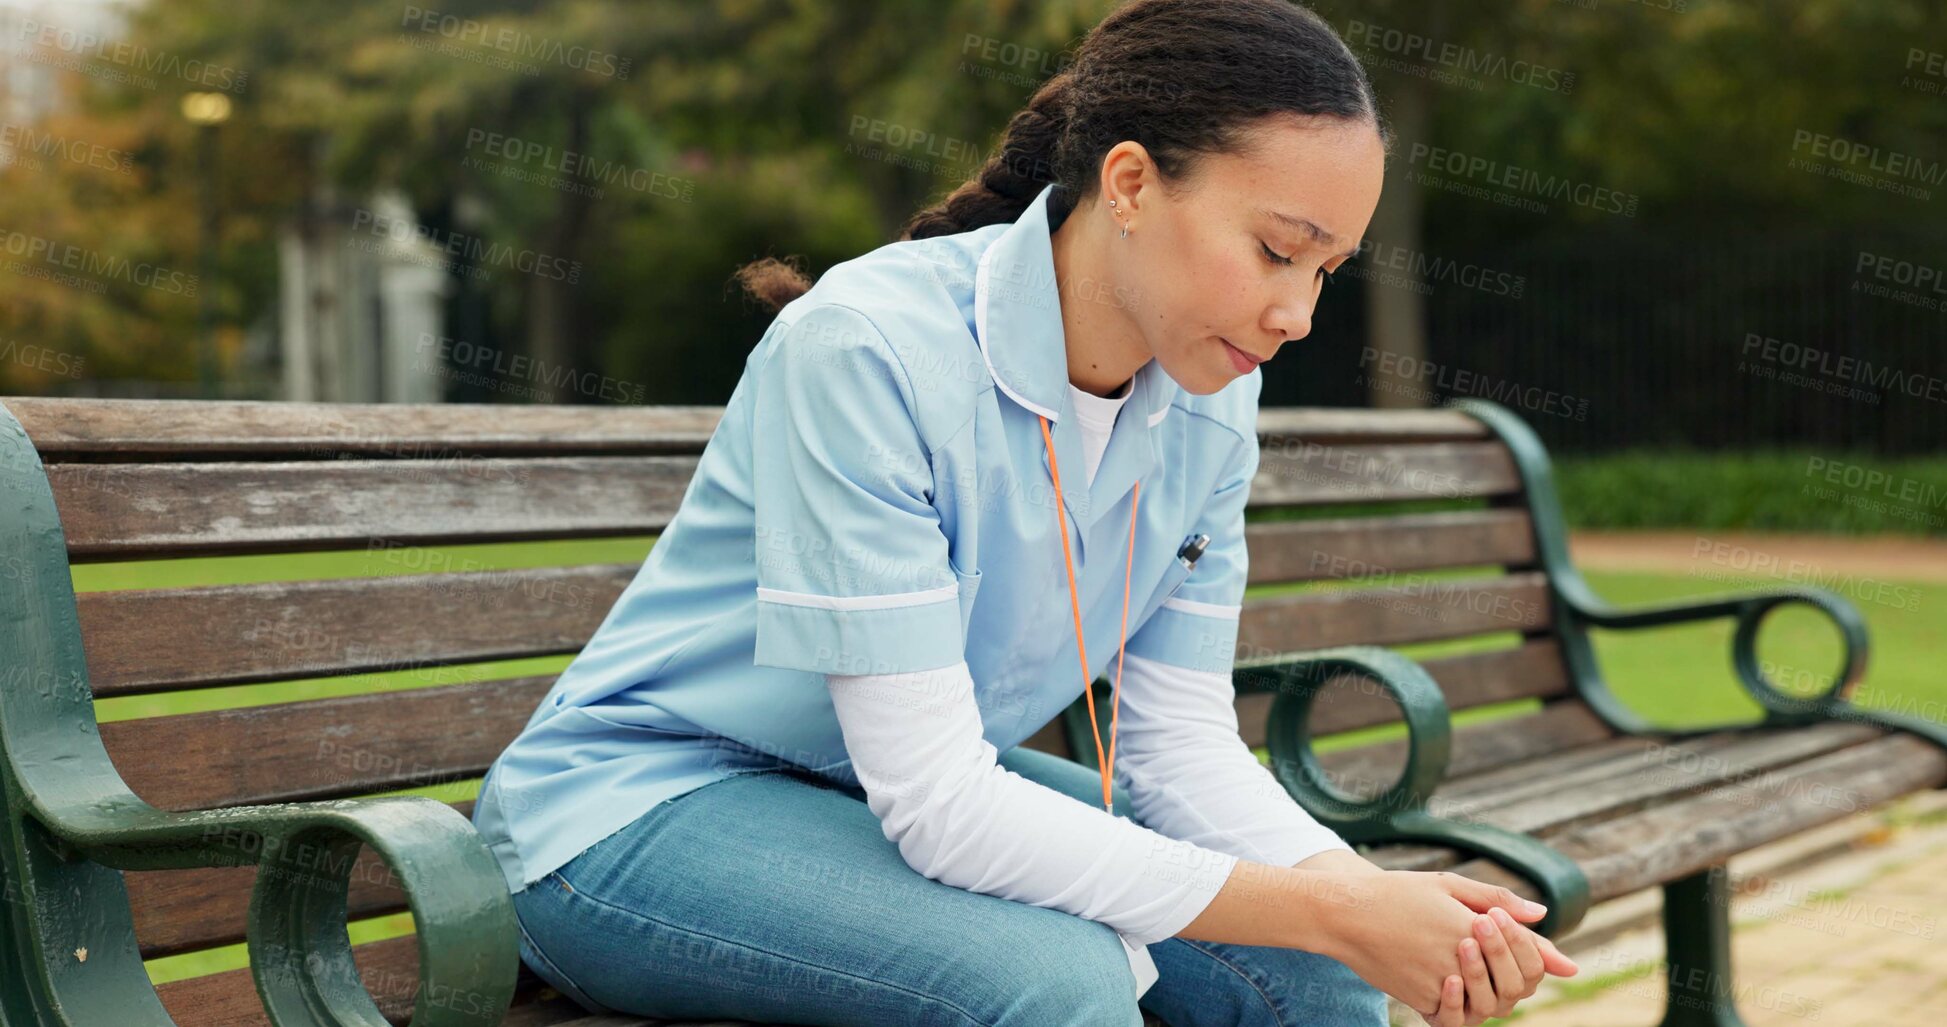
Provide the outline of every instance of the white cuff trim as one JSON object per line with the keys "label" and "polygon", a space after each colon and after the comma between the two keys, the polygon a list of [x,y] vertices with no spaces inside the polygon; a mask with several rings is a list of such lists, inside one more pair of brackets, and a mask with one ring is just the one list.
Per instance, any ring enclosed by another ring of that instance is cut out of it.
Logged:
{"label": "white cuff trim", "polygon": [[1238,619],[1241,615],[1241,605],[1227,605],[1202,602],[1172,596],[1163,602],[1163,608],[1171,609],[1188,614],[1223,619]]}

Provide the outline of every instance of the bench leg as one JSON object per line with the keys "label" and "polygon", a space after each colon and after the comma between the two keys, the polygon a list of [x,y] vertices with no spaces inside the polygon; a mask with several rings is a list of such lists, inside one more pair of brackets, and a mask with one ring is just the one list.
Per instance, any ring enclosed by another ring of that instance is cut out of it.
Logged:
{"label": "bench leg", "polygon": [[1731,972],[1730,886],[1727,867],[1714,866],[1663,885],[1663,923],[1665,927],[1668,1005],[1660,1027],[1746,1027],[1735,1006]]}

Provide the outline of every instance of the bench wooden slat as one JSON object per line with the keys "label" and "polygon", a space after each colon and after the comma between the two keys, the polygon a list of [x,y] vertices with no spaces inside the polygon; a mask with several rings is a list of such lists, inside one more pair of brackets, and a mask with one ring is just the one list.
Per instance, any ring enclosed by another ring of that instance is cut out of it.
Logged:
{"label": "bench wooden slat", "polygon": [[[1435,801],[1450,801],[1457,816],[1502,805],[1480,797],[1510,795],[1509,805],[1531,794],[1546,796],[1564,791],[1554,785],[1558,778],[1601,780],[1637,773],[1653,746],[1682,744],[1703,755],[1731,749],[1754,736],[1740,732],[1723,732],[1673,743],[1667,736],[1635,737],[1617,736],[1584,704],[1574,698],[1549,704],[1537,713],[1455,728],[1453,756],[1446,781],[1435,793]],[[1330,769],[1357,777],[1378,778],[1394,772],[1403,757],[1403,742],[1388,743],[1321,756],[1321,762]],[[1513,785],[1537,781],[1548,782],[1525,791]]]}
{"label": "bench wooden slat", "polygon": [[337,459],[339,454],[421,459],[463,455],[666,454],[700,452],[723,415],[719,406],[590,406],[493,404],[350,404],[255,401],[117,400],[9,397],[4,400],[48,463],[81,460]]}
{"label": "bench wooden slat", "polygon": [[[1587,705],[1575,699],[1548,703],[1535,712],[1458,726],[1453,729],[1448,778],[1460,777],[1604,741],[1615,734]],[[1319,754],[1319,763],[1336,779],[1358,794],[1364,785],[1377,783],[1381,789],[1394,783],[1405,760],[1406,742],[1402,739]]]}
{"label": "bench wooden slat", "polygon": [[[1639,769],[1652,748],[1665,743],[1661,737],[1620,735],[1610,739],[1526,761],[1456,778],[1451,777],[1438,789],[1438,797],[1464,811],[1484,809],[1504,801],[1511,803],[1553,788],[1554,775],[1581,775],[1596,767],[1613,773]],[[1738,736],[1736,732],[1724,732],[1686,741],[1688,751],[1703,753],[1728,745]]]}
{"label": "bench wooden slat", "polygon": [[1652,807],[1632,817],[1578,826],[1545,835],[1550,843],[1585,867],[1590,875],[1593,901],[1600,901],[1710,866],[1766,842],[1802,832],[1900,796],[1947,783],[1947,751],[1902,732],[1817,757],[1759,779],[1731,782],[1683,800]]}
{"label": "bench wooden slat", "polygon": [[[1451,711],[1519,699],[1556,697],[1567,693],[1568,683],[1556,642],[1544,639],[1511,648],[1465,654],[1426,661],[1423,666],[1436,679]],[[1376,687],[1339,687],[1324,692],[1313,710],[1310,728],[1318,736],[1399,721],[1400,708]],[[1276,696],[1270,693],[1239,694],[1236,707],[1241,735],[1249,746],[1265,745],[1268,712]]]}
{"label": "bench wooden slat", "polygon": [[[83,593],[77,597],[91,683],[98,698],[204,686],[262,682],[578,652],[640,568],[634,564],[603,564],[243,585]],[[198,625],[194,634],[182,631],[183,624]]]}
{"label": "bench wooden slat", "polygon": [[[171,809],[197,809],[240,804],[336,797],[476,778],[517,734],[554,681],[553,674],[523,677],[113,722],[100,726],[104,744],[130,787],[152,804]],[[1516,649],[1462,655],[1428,663],[1431,670],[1459,698],[1458,709],[1485,702],[1560,694],[1565,688],[1552,642],[1533,642]],[[1398,720],[1397,708],[1381,697],[1350,697],[1320,706],[1320,724],[1330,731]],[[1247,695],[1239,698],[1240,724],[1250,745],[1263,744],[1263,709],[1269,696]],[[1059,734],[1058,720],[1025,743],[1037,749]]]}
{"label": "bench wooden slat", "polygon": [[1267,442],[1291,438],[1336,441],[1450,441],[1484,439],[1490,437],[1485,425],[1473,418],[1453,410],[1380,410],[1353,408],[1308,408],[1276,407],[1260,409],[1257,425],[1258,435]]}
{"label": "bench wooden slat", "polygon": [[[540,403],[289,403],[248,399],[72,399],[11,396],[5,402],[47,462],[102,455],[129,461],[145,458],[209,458],[223,454],[313,456],[335,452],[410,454],[432,445],[470,452],[701,452],[723,415],[719,405],[544,405]],[[1485,425],[1455,411],[1388,411],[1270,407],[1258,415],[1259,437],[1455,440],[1489,437]]]}
{"label": "bench wooden slat", "polygon": [[[426,460],[359,460],[202,463],[56,463],[47,468],[73,561],[363,548],[377,538],[421,545],[645,534],[661,530],[674,514],[695,470],[696,458],[685,456],[566,456],[562,457],[467,457]],[[1486,496],[1510,493],[1519,487],[1504,448],[1486,442],[1415,446],[1331,446],[1266,453],[1253,489],[1253,507]]]}
{"label": "bench wooden slat", "polygon": [[1459,798],[1435,793],[1438,815],[1477,820],[1524,833],[1558,830],[1573,822],[1615,817],[1683,793],[1749,777],[1761,777],[1772,770],[1880,737],[1884,732],[1872,725],[1838,722],[1784,730],[1724,731],[1700,738],[1649,740],[1636,752],[1574,768],[1534,766],[1534,778],[1520,786],[1505,786]]}
{"label": "bench wooden slat", "polygon": [[1372,517],[1252,523],[1246,528],[1250,582],[1254,584],[1385,576],[1435,569],[1487,565],[1528,566],[1534,561],[1532,527],[1525,509],[1488,509]]}
{"label": "bench wooden slat", "polygon": [[1357,502],[1466,499],[1516,493],[1521,488],[1517,472],[1506,448],[1494,442],[1455,442],[1420,444],[1339,444],[1293,439],[1270,444],[1261,449],[1259,469],[1252,485],[1252,505],[1308,506]]}
{"label": "bench wooden slat", "polygon": [[73,562],[177,556],[365,548],[379,539],[420,545],[647,534],[662,529],[678,507],[697,460],[691,457],[561,457],[418,461],[348,460],[323,464],[286,461],[273,463],[54,464],[47,469]]}
{"label": "bench wooden slat", "polygon": [[456,782],[479,777],[519,731],[553,683],[553,674],[114,722],[101,725],[102,741],[130,789],[155,806],[176,810],[335,797]]}
{"label": "bench wooden slat", "polygon": [[[1798,834],[1909,793],[1947,784],[1947,752],[1912,735],[1892,733],[1871,741],[1830,752],[1753,779],[1728,782],[1687,797],[1652,805],[1619,817],[1542,831],[1541,837],[1583,867],[1590,880],[1592,902],[1602,902],[1702,870],[1765,843]],[[1489,860],[1469,859],[1455,863],[1453,851],[1401,846],[1383,848],[1374,860],[1394,869],[1445,868],[1482,879],[1500,872]],[[1534,890],[1521,883],[1509,885],[1532,898]]]}
{"label": "bench wooden slat", "polygon": [[[648,453],[700,452],[722,416],[722,406],[637,406],[490,404],[371,404],[6,397],[4,403],[20,421],[47,462],[108,457],[116,460],[253,457],[328,458],[339,452],[409,457],[426,448],[479,454]],[[1357,409],[1268,408],[1259,413],[1259,436],[1341,440],[1469,440],[1489,437],[1482,423],[1453,411],[1380,411]]]}
{"label": "bench wooden slat", "polygon": [[[177,1023],[199,1027],[270,1027],[248,967],[161,984],[156,990],[169,1014]],[[404,1024],[409,1020],[418,985],[416,937],[408,935],[353,947],[359,977],[389,1023]],[[523,964],[518,971],[514,1008],[531,1001],[547,985]],[[457,992],[454,1002],[466,1001],[465,992]]]}
{"label": "bench wooden slat", "polygon": [[1301,595],[1269,597],[1244,605],[1239,630],[1239,658],[1356,644],[1391,646],[1503,632],[1540,633],[1551,627],[1552,615],[1545,575],[1535,571],[1488,579],[1413,582],[1372,588],[1326,590]]}
{"label": "bench wooden slat", "polygon": [[[1569,694],[1571,687],[1565,662],[1555,638],[1531,638],[1514,648],[1453,655],[1423,660],[1421,665],[1438,681],[1452,711],[1482,705],[1526,699],[1552,699]],[[1332,713],[1324,713],[1320,723],[1336,728]]]}
{"label": "bench wooden slat", "polygon": [[[270,1022],[263,1009],[248,967],[166,983],[157,987],[158,995],[174,1022],[200,1027],[269,1027]],[[381,990],[402,965],[417,967],[415,939],[410,936],[357,946],[354,951],[361,978]],[[400,1023],[410,1013],[410,1003],[402,1005],[397,993],[403,990],[409,995],[413,984],[391,987],[392,995],[376,989],[373,993],[388,1021]]]}
{"label": "bench wooden slat", "polygon": [[[1842,788],[1848,812],[1873,804],[1851,792],[1849,783],[1837,778],[1797,780],[1797,765],[1818,764],[1843,751],[1874,744],[1886,736],[1876,726],[1833,721],[1796,729],[1731,730],[1700,736],[1622,736],[1450,779],[1437,791],[1434,801],[1438,815],[1476,818],[1549,839],[1612,821],[1625,821],[1664,806],[1689,802],[1698,794],[1715,793],[1727,784],[1751,786],[1774,796],[1808,788],[1829,796],[1828,787]],[[1394,869],[1437,869],[1462,857],[1451,849],[1429,846],[1391,846],[1385,864]],[[1685,829],[1694,831],[1712,825],[1701,820]],[[1754,801],[1746,791],[1742,801]]]}
{"label": "bench wooden slat", "polygon": [[[177,1023],[199,1027],[270,1027],[247,967],[159,985],[157,990],[166,1010]],[[592,1016],[550,987],[523,964],[518,968],[514,998],[501,1027],[750,1027],[747,1021],[677,1021],[621,1015]],[[353,953],[360,981],[372,995],[382,1015],[392,1024],[407,1024],[418,988],[416,938],[409,935],[355,946]],[[460,991],[452,1001],[466,1002],[466,992]]]}
{"label": "bench wooden slat", "polygon": [[[637,564],[603,564],[240,585],[82,593],[78,604],[92,687],[98,697],[569,653],[582,647],[640,568]],[[1448,624],[1448,606],[1495,599],[1449,595],[1426,582],[1396,583],[1393,598],[1368,599],[1401,615],[1400,605],[1425,604],[1424,611],[1407,610],[1395,621],[1471,633],[1478,628]],[[1254,623],[1267,603],[1287,617],[1292,599],[1252,598],[1246,604]],[[1304,598],[1314,607],[1323,602],[1349,617],[1360,615],[1360,600]],[[1524,618],[1515,627],[1530,629],[1535,622]],[[418,550],[402,550],[402,563]]]}

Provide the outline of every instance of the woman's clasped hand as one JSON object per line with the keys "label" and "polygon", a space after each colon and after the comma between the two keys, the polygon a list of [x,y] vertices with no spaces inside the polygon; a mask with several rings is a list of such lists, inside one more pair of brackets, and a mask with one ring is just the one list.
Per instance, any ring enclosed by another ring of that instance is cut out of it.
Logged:
{"label": "woman's clasped hand", "polygon": [[1331,954],[1368,982],[1412,1008],[1433,1027],[1459,1027],[1509,1015],[1517,1003],[1533,994],[1545,974],[1572,976],[1577,965],[1523,922],[1539,920],[1547,910],[1506,889],[1448,872],[1370,871],[1343,875],[1335,901],[1323,903]]}

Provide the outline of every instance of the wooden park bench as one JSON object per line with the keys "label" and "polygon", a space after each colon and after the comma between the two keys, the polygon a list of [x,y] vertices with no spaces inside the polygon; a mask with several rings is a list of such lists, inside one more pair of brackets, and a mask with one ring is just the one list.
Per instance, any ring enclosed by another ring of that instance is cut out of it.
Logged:
{"label": "wooden park bench", "polygon": [[[90,1027],[239,1024],[614,1025],[636,1020],[590,1017],[518,966],[511,902],[460,801],[373,794],[476,778],[523,724],[552,682],[547,674],[290,702],[97,722],[93,700],[577,652],[639,567],[632,562],[73,593],[70,565],[95,562],[416,546],[653,535],[675,512],[720,409],[286,404],[16,398],[0,403],[0,753],[5,918],[0,923],[0,1024]],[[1725,861],[1742,851],[1947,780],[1947,732],[1928,722],[1857,709],[1843,699],[1865,670],[1866,634],[1857,612],[1832,595],[1797,588],[1627,612],[1604,605],[1571,566],[1545,454],[1521,420],[1496,407],[1429,411],[1264,410],[1255,508],[1295,514],[1250,524],[1251,581],[1324,584],[1249,598],[1243,611],[1237,673],[1241,729],[1298,798],[1387,867],[1452,870],[1508,884],[1551,905],[1550,934],[1571,930],[1590,903],[1661,885],[1672,965],[1670,1024],[1731,1024]],[[1588,633],[1725,617],[1737,627],[1729,658],[1764,712],[1763,723],[1669,732],[1642,720],[1607,690]],[[1758,621],[1781,604],[1808,604],[1833,618],[1848,648],[1831,688],[1814,697],[1772,687],[1753,651]],[[152,987],[142,960],[247,942],[252,966]],[[1405,719],[1407,737],[1314,755],[1311,737]],[[345,922],[410,909],[417,934],[351,947]],[[1078,703],[1029,743],[1068,756],[1088,726]],[[1384,647],[1474,637],[1490,642],[1417,664]],[[1450,712],[1520,700],[1508,716],[1450,727]]]}

